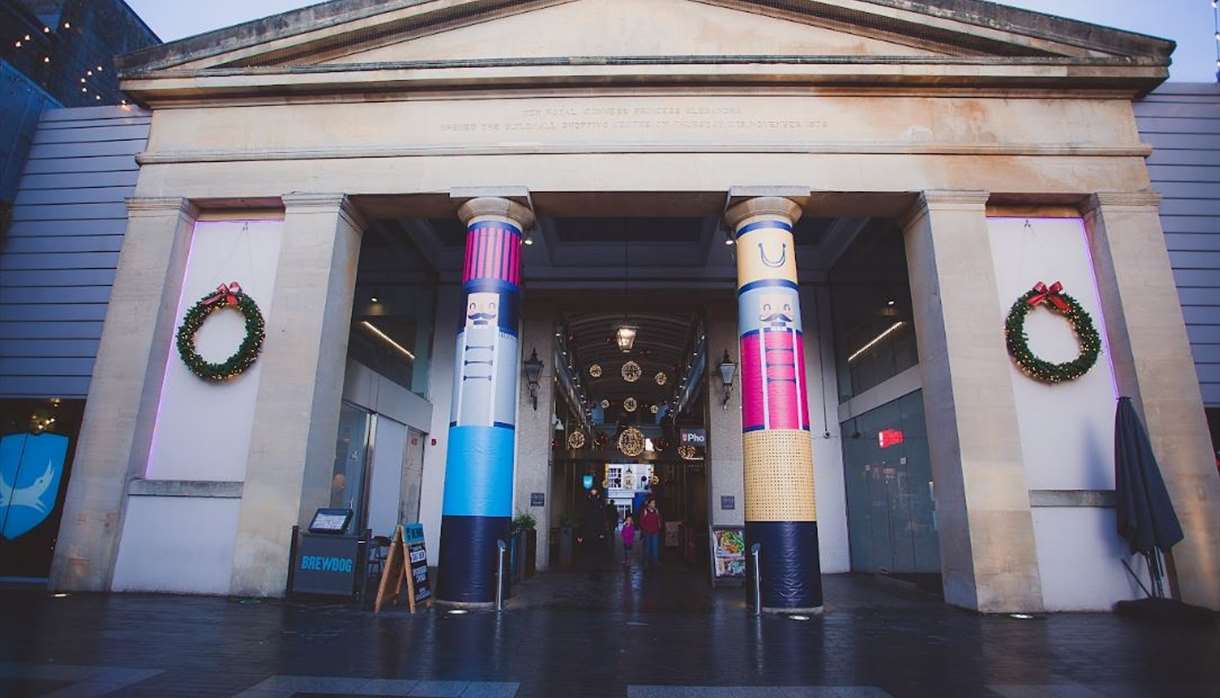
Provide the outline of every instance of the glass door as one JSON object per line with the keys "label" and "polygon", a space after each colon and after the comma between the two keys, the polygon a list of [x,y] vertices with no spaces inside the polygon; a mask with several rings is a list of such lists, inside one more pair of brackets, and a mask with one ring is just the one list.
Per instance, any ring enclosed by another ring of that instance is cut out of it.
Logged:
{"label": "glass door", "polygon": [[335,457],[332,474],[329,507],[350,508],[354,511],[350,533],[355,533],[367,526],[367,498],[366,485],[372,425],[371,412],[345,401],[341,406],[341,410]]}
{"label": "glass door", "polygon": [[845,422],[842,426],[850,545],[853,571],[903,573],[940,573],[939,548],[935,527],[930,460],[928,453],[921,391],[916,391]]}

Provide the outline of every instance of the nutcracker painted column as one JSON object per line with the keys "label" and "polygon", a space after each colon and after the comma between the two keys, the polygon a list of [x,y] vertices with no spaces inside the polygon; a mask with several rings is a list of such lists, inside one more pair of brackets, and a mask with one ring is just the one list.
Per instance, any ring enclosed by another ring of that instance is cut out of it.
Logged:
{"label": "nutcracker painted column", "polygon": [[725,219],[735,230],[738,278],[738,319],[740,350],[746,544],[760,543],[761,595],[763,611],[783,613],[820,612],[823,604],[820,570],[811,439],[793,227],[801,214],[800,206],[780,196],[749,199],[729,209]]}
{"label": "nutcracker painted column", "polygon": [[498,539],[508,539],[512,510],[515,415],[519,367],[518,319],[522,233],[533,224],[533,215],[526,207],[502,198],[476,198],[462,205],[458,214],[468,228],[463,273],[463,315],[456,338],[455,366],[442,509],[437,600],[465,604],[486,604],[495,602]]}

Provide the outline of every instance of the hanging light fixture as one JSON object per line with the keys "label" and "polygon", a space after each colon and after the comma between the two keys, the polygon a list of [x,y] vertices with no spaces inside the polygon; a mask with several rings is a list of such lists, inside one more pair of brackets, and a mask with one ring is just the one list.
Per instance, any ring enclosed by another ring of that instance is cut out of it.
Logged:
{"label": "hanging light fixture", "polygon": [[621,352],[631,352],[637,335],[637,327],[624,324],[617,328],[615,337],[617,346]]}
{"label": "hanging light fixture", "polygon": [[[626,313],[622,322],[617,328],[615,334],[615,341],[619,350],[626,353],[631,351],[638,333],[638,327],[629,323]],[[625,274],[624,289],[625,295],[624,304],[629,306],[630,298],[630,272],[629,239],[625,234],[624,239],[624,256]]]}

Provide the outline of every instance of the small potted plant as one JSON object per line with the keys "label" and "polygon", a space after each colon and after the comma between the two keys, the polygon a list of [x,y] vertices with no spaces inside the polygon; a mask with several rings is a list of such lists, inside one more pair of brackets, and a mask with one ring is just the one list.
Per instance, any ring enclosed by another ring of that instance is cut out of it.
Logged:
{"label": "small potted plant", "polygon": [[534,516],[527,512],[521,512],[512,521],[512,527],[514,535],[520,533],[524,543],[523,573],[526,578],[533,576],[536,566],[536,553],[537,543],[536,520]]}

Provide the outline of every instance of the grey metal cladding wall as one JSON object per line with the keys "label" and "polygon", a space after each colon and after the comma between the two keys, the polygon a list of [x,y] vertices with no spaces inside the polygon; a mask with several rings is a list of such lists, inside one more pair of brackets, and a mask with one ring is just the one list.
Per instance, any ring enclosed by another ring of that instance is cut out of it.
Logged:
{"label": "grey metal cladding wall", "polygon": [[0,397],[84,397],[87,393],[126,223],[125,198],[133,193],[139,172],[133,156],[145,148],[151,115],[141,110],[116,106],[48,110],[42,115],[16,196],[11,223],[0,248]]}
{"label": "grey metal cladding wall", "polygon": [[1162,222],[1205,403],[1210,406],[1220,406],[1220,84],[1167,83],[1134,105],[1138,124],[1144,141],[1155,147],[1148,164],[1154,188],[1162,195]]}

